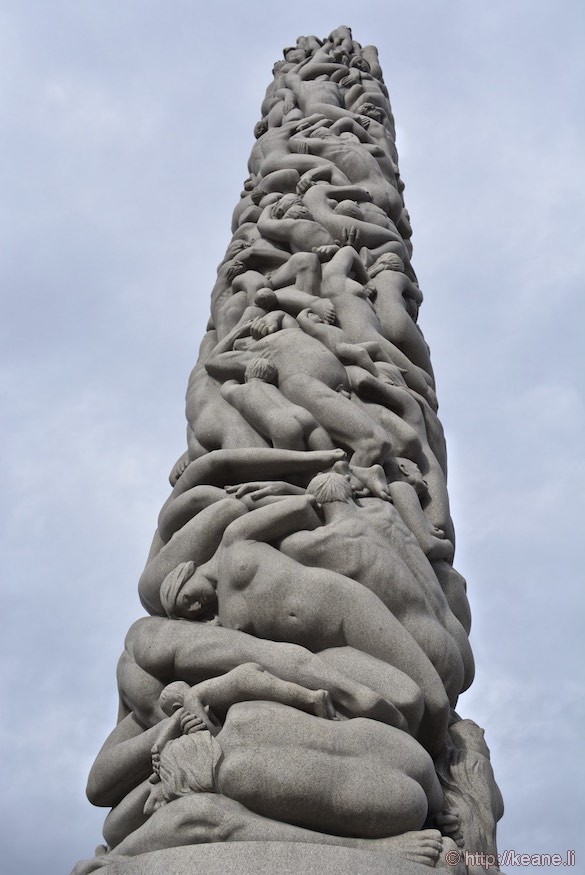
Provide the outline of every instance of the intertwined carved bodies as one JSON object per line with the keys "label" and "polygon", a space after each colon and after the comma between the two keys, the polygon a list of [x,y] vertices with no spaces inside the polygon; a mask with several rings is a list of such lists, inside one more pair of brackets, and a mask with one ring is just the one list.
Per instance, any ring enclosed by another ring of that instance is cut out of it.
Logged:
{"label": "intertwined carved bodies", "polygon": [[[457,813],[447,809],[431,757],[438,757],[450,801],[462,790],[462,811],[475,810],[467,774],[459,779],[451,754],[458,718],[451,709],[473,678],[465,581],[452,567],[455,540],[446,486],[446,455],[428,346],[416,322],[422,298],[410,260],[412,232],[397,163],[392,112],[374,47],[361,48],[345,25],[323,39],[302,36],[275,66],[232,227],[234,234],[212,290],[211,317],[187,391],[188,449],[172,469],[172,494],[164,505],[138,591],[150,614],[131,627],[119,665],[120,721],[102,748],[90,775],[88,793],[96,804],[113,806],[104,830],[110,852],[75,870],[82,875],[125,856],[200,841],[302,841],[391,850],[431,866],[449,842],[429,826],[433,816],[444,834],[462,841]],[[484,834],[499,815],[491,784],[491,810],[478,815]]]}
{"label": "intertwined carved bodies", "polygon": [[[298,531],[283,538],[279,544],[280,551],[304,565],[326,568],[343,574],[361,584],[377,595],[419,644],[437,670],[453,706],[461,691],[468,687],[473,677],[473,660],[467,635],[459,622],[452,614],[434,573],[415,540],[392,505],[374,501],[366,508],[361,508],[349,498],[324,503],[325,524],[310,531]],[[341,475],[324,475],[335,478]]]}

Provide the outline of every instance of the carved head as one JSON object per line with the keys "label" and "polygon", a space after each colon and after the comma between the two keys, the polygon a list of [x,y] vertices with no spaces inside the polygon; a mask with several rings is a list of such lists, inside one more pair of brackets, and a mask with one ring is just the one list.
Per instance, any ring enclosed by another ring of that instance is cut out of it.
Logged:
{"label": "carved head", "polygon": [[400,472],[404,481],[408,482],[415,490],[418,496],[422,498],[428,494],[428,483],[423,477],[422,473],[418,465],[409,459],[401,458],[397,458],[396,461]]}
{"label": "carved head", "polygon": [[301,62],[306,59],[307,55],[306,51],[298,46],[292,47],[287,47],[283,50],[283,54],[285,61],[293,64],[297,64]]}
{"label": "carved head", "polygon": [[300,219],[311,220],[312,216],[308,209],[302,204],[293,204],[287,211],[285,215],[287,219]]}
{"label": "carved head", "polygon": [[372,119],[382,124],[386,114],[378,107],[371,103],[367,102],[357,108],[357,113]]}
{"label": "carved head", "polygon": [[291,66],[286,63],[286,61],[282,60],[277,60],[274,64],[272,70],[273,76],[277,76],[279,73],[283,72],[283,68]]}
{"label": "carved head", "polygon": [[374,277],[383,270],[390,270],[402,273],[406,272],[404,262],[396,253],[383,253],[369,269],[370,276]]}
{"label": "carved head", "polygon": [[332,31],[327,39],[335,45],[340,45],[345,39],[352,40],[352,32],[350,27],[346,25],[341,25]]}
{"label": "carved head", "polygon": [[160,598],[162,606],[167,616],[171,619],[197,619],[210,607],[216,603],[216,580],[209,562],[197,568],[193,562],[182,562],[165,577],[160,589]]}
{"label": "carved head", "polygon": [[160,753],[159,773],[164,799],[169,801],[194,792],[216,792],[215,772],[222,753],[220,746],[208,731],[199,731],[170,741],[166,744]]}
{"label": "carved head", "polygon": [[325,324],[325,321],[323,317],[313,310],[306,308],[298,314],[297,320],[300,316],[301,317],[311,322],[321,324]]}
{"label": "carved head", "polygon": [[255,305],[267,311],[275,310],[279,308],[279,302],[275,292],[271,289],[267,287],[259,289],[255,294],[254,299]]}
{"label": "carved head", "polygon": [[244,378],[247,383],[252,379],[258,379],[264,382],[275,385],[278,383],[278,372],[275,366],[268,359],[262,358],[257,358],[250,362],[246,368]]}
{"label": "carved head", "polygon": [[271,210],[271,216],[276,219],[282,219],[289,208],[293,206],[298,205],[303,206],[302,198],[298,195],[291,193],[282,196],[273,206]]}
{"label": "carved head", "polygon": [[257,140],[268,130],[268,121],[265,117],[257,122],[254,128],[254,135]]}
{"label": "carved head", "polygon": [[361,71],[361,72],[370,73],[371,68],[368,62],[365,58],[359,56],[355,56],[350,63],[350,68],[355,68]]}
{"label": "carved head", "polygon": [[170,716],[176,711],[184,705],[185,696],[188,692],[190,688],[186,682],[182,681],[175,681],[165,687],[160,694],[159,701],[160,706],[164,713]]}
{"label": "carved head", "polygon": [[334,502],[340,502],[349,503],[353,497],[353,491],[350,482],[349,476],[334,472],[329,472],[316,475],[309,483],[307,487],[307,492],[313,495],[317,501],[321,505]]}
{"label": "carved head", "polygon": [[257,185],[250,190],[250,196],[251,200],[254,205],[258,206],[262,200],[268,192],[264,189],[263,189],[261,185]]}

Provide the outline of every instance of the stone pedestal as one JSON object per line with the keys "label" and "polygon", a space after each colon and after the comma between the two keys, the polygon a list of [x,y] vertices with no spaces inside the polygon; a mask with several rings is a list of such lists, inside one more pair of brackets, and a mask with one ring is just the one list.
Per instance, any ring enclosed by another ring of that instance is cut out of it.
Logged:
{"label": "stone pedestal", "polygon": [[175,848],[145,854],[117,863],[113,859],[107,869],[108,875],[185,875],[189,873],[204,873],[208,875],[345,875],[429,875],[429,867],[410,862],[392,854],[358,850],[338,846],[281,842],[231,842],[223,844],[212,844]]}

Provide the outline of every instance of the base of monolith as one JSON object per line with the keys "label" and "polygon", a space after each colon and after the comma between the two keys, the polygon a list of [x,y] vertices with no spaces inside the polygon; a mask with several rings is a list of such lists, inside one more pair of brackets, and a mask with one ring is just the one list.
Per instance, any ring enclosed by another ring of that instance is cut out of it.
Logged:
{"label": "base of monolith", "polygon": [[296,875],[342,875],[346,873],[354,875],[429,875],[429,867],[408,861],[396,855],[329,845],[277,842],[231,842],[223,844],[209,844],[160,850],[110,864],[105,871],[110,875],[186,875],[193,872],[203,872],[207,875]]}

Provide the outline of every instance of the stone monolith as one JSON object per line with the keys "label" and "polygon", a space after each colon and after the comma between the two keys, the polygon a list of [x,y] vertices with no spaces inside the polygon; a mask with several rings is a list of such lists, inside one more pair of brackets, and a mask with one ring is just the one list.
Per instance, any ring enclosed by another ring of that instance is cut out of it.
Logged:
{"label": "stone monolith", "polygon": [[131,626],[119,664],[120,719],[95,760],[86,791],[91,802],[110,809],[95,859],[76,864],[76,875],[107,867],[113,873],[349,872],[414,874],[438,866],[463,875],[476,869],[465,864],[465,852],[495,856],[495,827],[503,808],[481,728],[455,711],[459,695],[474,679],[466,582],[453,566],[454,532],[449,510],[446,451],[429,351],[416,319],[423,299],[412,264],[411,228],[398,166],[393,117],[376,50],[358,43],[344,25],[325,38],[300,37],[276,64],[262,106],[242,193],[233,215],[232,236],[211,293],[211,317],[187,389],[187,449],[171,470],[171,485],[138,588],[147,615]]}

